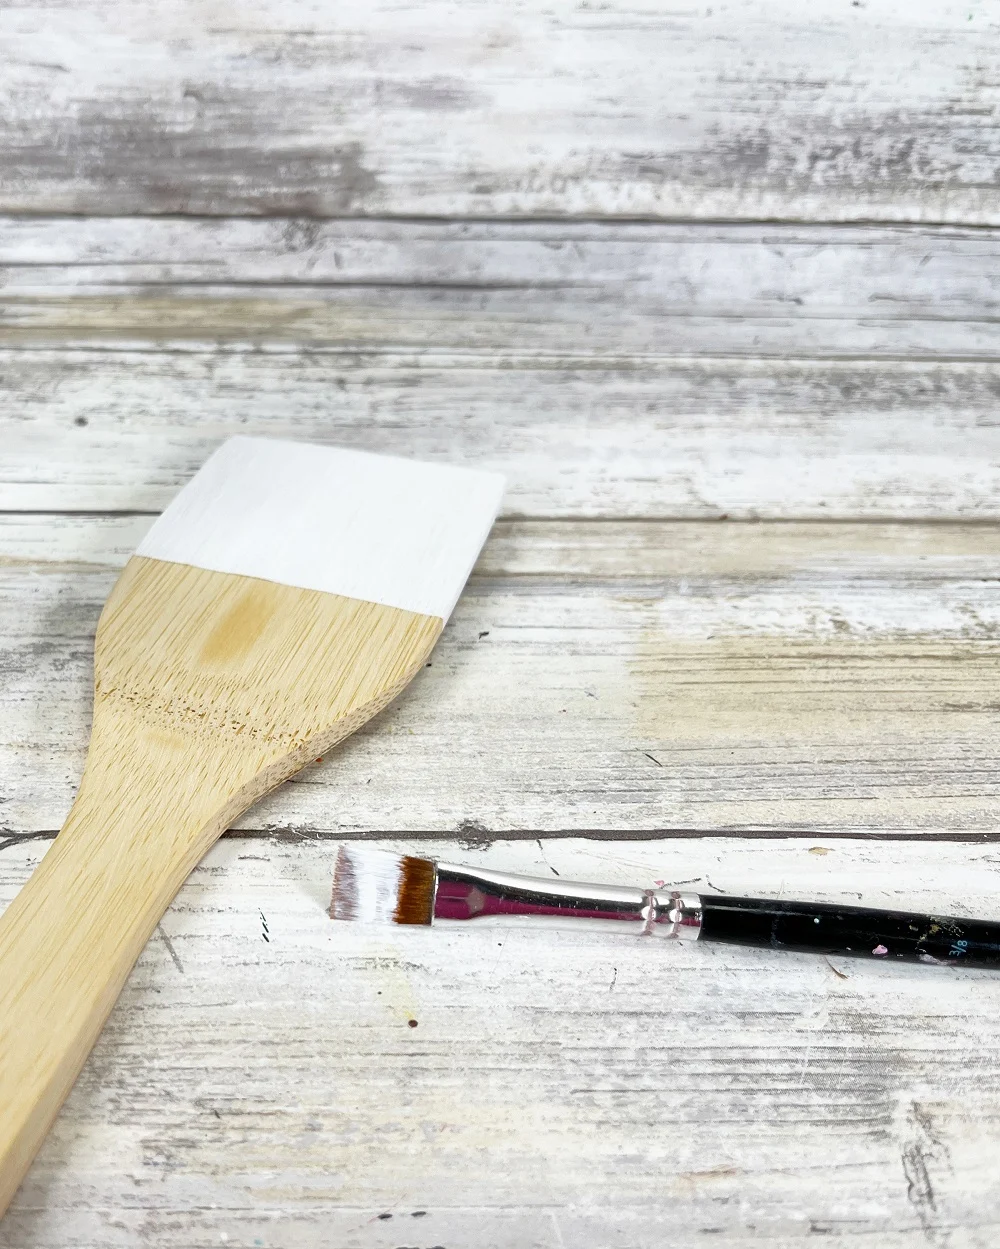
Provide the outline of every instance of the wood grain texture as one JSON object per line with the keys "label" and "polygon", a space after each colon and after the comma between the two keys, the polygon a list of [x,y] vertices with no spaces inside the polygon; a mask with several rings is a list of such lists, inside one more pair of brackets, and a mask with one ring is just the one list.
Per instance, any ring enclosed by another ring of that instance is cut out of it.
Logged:
{"label": "wood grain texture", "polygon": [[[343,833],[452,834],[463,839],[590,832],[597,836],[669,837],[683,831],[812,838],[818,829],[870,836],[993,838],[1000,815],[996,785],[1000,532],[995,525],[502,523],[486,550],[431,663],[402,701],[330,757],[240,820],[241,830],[276,837],[334,838]],[[70,517],[62,541],[100,562],[72,564],[53,546],[53,564],[37,558],[38,529],[58,521],[20,517],[0,528],[11,562],[0,570],[0,610],[5,718],[0,730],[0,816],[9,836],[48,835],[58,826],[82,763],[89,701],[90,636],[124,549],[138,534],[143,518],[96,521]]]}
{"label": "wood grain texture", "polygon": [[399,692],[426,660],[441,630],[442,620],[383,605],[149,558],[131,558],[102,612],[95,645],[94,715],[87,763],[73,808],[51,851],[0,920],[0,1218],[81,1068],[142,948],[190,871],[235,817],[258,798],[361,725]]}
{"label": "wood grain texture", "polygon": [[3,300],[2,341],[8,345],[143,343],[188,349],[306,346],[314,350],[470,354],[474,364],[499,353],[535,359],[556,355],[590,360],[706,354],[752,357],[894,357],[997,359],[1000,297],[993,275],[1000,259],[1000,231],[989,229],[758,224],[512,223],[268,220],[35,219],[0,217],[0,266]]}
{"label": "wood grain texture", "polygon": [[[416,932],[333,924],[325,915],[336,846],[221,842],[195,872],[145,953],[62,1116],[4,1223],[6,1249],[92,1249],[154,1243],[167,1249],[203,1249],[223,1243],[269,1249],[395,1249],[398,1245],[603,1246],[674,1244],[678,1225],[694,1245],[853,1246],[951,1244],[991,1249],[1000,1224],[993,1160],[1000,1143],[997,977],[969,970],[893,967],[706,945],[687,948],[570,929],[541,931],[486,923]],[[463,853],[467,861],[548,875],[580,873],[613,882],[697,881],[700,887],[804,896],[986,914],[997,909],[997,847],[865,844],[824,838],[769,847],[714,840],[604,845],[575,840],[506,844]],[[9,898],[40,852],[30,845],[0,855],[0,898]],[[452,840],[418,847],[454,857]]]}
{"label": "wood grain texture", "polygon": [[3,453],[0,457],[0,510],[13,511],[157,512],[224,438],[238,432],[300,438],[499,470],[509,478],[504,507],[508,517],[672,519],[1000,519],[1000,430],[996,418],[1000,371],[996,364],[852,361],[623,360],[598,362],[583,355],[557,361],[317,355],[311,352],[215,354],[54,348],[0,352]]}
{"label": "wood grain texture", "polygon": [[997,232],[800,227],[472,226],[455,224],[159,221],[20,221],[0,220],[3,277],[0,508],[157,511],[224,436],[247,432],[309,439],[500,469],[509,477],[508,514],[521,516],[949,518],[999,516],[996,329]]}
{"label": "wood grain texture", "polygon": [[398,847],[538,871],[996,915],[998,533],[997,171],[998,19],[985,4],[891,0],[602,5],[491,3],[345,6],[254,0],[247,6],[19,2],[0,13],[0,210],[0,269],[0,906],[28,875],[63,817],[84,759],[93,628],[105,594],[154,513],[225,435],[274,434],[477,464],[509,473],[508,509],[432,662],[397,706],[253,811],[215,848],[166,915],[0,1235],[10,1249],[260,1248],[645,1249],[678,1241],[727,1249],[996,1249],[1000,1112],[995,983],[982,974],[875,968],[734,950],[653,951],[583,935],[480,931],[414,943],[333,926],[322,916],[340,836],[409,835]]}
{"label": "wood grain texture", "polygon": [[671,0],[618,0],[597,6],[559,0],[540,8],[513,0],[431,1],[403,10],[389,0],[346,9],[295,0],[256,0],[235,10],[205,3],[169,8],[94,0],[52,8],[20,0],[3,14],[4,77],[1,140],[5,166],[0,206],[17,212],[359,215],[503,215],[930,220],[1000,223],[997,193],[998,18],[988,3],[817,0],[808,6],[736,0],[694,7]]}

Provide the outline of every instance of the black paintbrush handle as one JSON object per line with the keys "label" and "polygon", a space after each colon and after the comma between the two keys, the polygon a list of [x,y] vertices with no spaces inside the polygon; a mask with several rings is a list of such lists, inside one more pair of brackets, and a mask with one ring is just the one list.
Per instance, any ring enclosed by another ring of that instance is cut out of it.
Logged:
{"label": "black paintbrush handle", "polygon": [[854,956],[1000,967],[1000,923],[828,904],[702,895],[701,939],[758,947]]}

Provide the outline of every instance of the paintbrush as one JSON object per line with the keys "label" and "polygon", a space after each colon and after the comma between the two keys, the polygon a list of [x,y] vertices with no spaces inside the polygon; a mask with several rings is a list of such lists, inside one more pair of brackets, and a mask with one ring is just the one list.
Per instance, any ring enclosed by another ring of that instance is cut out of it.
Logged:
{"label": "paintbrush", "polygon": [[330,912],[332,919],[404,925],[428,925],[441,921],[461,921],[484,917],[530,917],[547,920],[616,922],[618,931],[690,941],[699,940],[762,948],[931,963],[1000,967],[1000,923],[833,904],[711,895],[660,888],[647,889],[537,878],[468,867],[345,844],[338,853]]}
{"label": "paintbrush", "polygon": [[96,638],[93,732],[80,790],[67,822],[37,869],[0,919],[0,1214],[8,1203],[95,1041],[139,953],[182,882],[226,827],[250,804],[366,722],[402,690],[427,661],[496,516],[503,484],[497,475],[299,443],[237,438],[220,448],[157,521],[122,574],[101,615]]}

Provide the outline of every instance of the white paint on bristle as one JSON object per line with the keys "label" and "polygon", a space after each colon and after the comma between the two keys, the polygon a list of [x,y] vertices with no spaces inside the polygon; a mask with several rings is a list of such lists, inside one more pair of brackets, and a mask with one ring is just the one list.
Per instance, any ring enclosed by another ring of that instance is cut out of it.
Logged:
{"label": "white paint on bristle", "polygon": [[361,922],[386,924],[394,922],[402,877],[402,861],[400,857],[389,852],[373,850],[360,846],[344,844],[339,851],[335,875],[331,913],[331,918]]}
{"label": "white paint on bristle", "polygon": [[138,555],[340,595],[448,619],[498,512],[504,484],[499,474],[292,441],[237,437],[223,444],[167,508],[138,547]]}

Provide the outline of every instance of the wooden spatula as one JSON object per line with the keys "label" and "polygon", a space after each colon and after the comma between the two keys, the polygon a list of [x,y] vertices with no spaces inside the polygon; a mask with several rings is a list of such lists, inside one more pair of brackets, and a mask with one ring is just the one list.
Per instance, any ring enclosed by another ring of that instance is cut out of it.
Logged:
{"label": "wooden spatula", "polygon": [[291,442],[236,438],[219,449],[159,519],[124,570],[102,613],[96,640],[93,732],[82,784],[66,823],[40,865],[0,919],[0,1209],[2,1214],[76,1078],[143,946],[185,878],[227,826],[250,804],[366,722],[404,688],[425,662],[454,606],[498,510],[503,481],[497,475]]}

